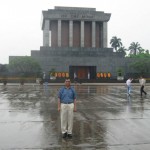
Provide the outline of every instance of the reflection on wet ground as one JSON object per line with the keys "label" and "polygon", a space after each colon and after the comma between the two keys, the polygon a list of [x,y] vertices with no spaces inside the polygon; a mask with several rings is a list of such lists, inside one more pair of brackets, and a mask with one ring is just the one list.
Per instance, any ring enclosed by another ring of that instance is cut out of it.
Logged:
{"label": "reflection on wet ground", "polygon": [[150,95],[149,86],[146,87],[147,95],[140,98],[138,86],[132,86],[132,93],[130,97],[126,94],[126,86],[87,86],[79,85],[75,87],[77,92],[77,111],[74,117],[73,140],[64,140],[61,138],[59,113],[57,111],[57,93],[60,86],[32,86],[28,85],[23,87],[13,86],[0,86],[0,149],[22,149],[51,150],[96,150],[94,149],[103,150],[150,150]]}

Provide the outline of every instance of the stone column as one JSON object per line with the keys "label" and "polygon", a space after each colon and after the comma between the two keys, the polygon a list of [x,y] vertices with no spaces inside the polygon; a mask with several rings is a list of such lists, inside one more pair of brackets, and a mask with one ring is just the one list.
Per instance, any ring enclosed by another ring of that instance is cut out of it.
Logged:
{"label": "stone column", "polygon": [[96,46],[96,26],[95,21],[92,21],[92,47],[95,48]]}
{"label": "stone column", "polygon": [[107,47],[107,22],[103,22],[103,33],[102,31],[103,35],[102,34],[103,41],[103,46],[104,48]]}
{"label": "stone column", "polygon": [[71,19],[69,22],[69,47],[72,47],[73,45],[73,21]]}
{"label": "stone column", "polygon": [[81,44],[80,42],[82,48],[83,46],[84,48],[84,21],[81,21]]}
{"label": "stone column", "polygon": [[61,20],[58,20],[58,47],[61,47]]}
{"label": "stone column", "polygon": [[50,46],[50,41],[49,43],[50,39],[49,30],[50,25],[50,21],[49,20],[45,20],[43,31],[43,46]]}

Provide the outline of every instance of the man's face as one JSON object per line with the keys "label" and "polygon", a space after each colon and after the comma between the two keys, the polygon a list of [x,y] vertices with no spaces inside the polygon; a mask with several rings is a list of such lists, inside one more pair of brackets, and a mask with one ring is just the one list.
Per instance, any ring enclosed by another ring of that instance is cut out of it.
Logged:
{"label": "man's face", "polygon": [[65,80],[65,84],[68,88],[70,85],[70,79],[66,79],[68,80]]}

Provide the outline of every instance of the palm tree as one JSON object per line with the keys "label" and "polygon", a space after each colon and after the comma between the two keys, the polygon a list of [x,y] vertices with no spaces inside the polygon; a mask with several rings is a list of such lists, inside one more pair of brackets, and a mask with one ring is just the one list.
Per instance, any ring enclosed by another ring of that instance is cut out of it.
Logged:
{"label": "palm tree", "polygon": [[138,42],[134,43],[136,42],[132,42],[130,45],[128,50],[130,51],[130,54],[134,54],[135,56],[139,51],[140,53],[141,48],[140,44]]}
{"label": "palm tree", "polygon": [[113,36],[110,42],[111,46],[117,51],[117,48],[120,48],[122,45],[121,39],[116,37],[115,35],[114,38]]}
{"label": "palm tree", "polygon": [[139,54],[144,53],[145,53],[145,49],[141,48],[140,50],[139,48]]}
{"label": "palm tree", "polygon": [[125,52],[125,54],[127,49],[123,46],[119,48],[118,51],[119,52]]}
{"label": "palm tree", "polygon": [[149,54],[149,50],[145,50],[145,53],[148,54]]}

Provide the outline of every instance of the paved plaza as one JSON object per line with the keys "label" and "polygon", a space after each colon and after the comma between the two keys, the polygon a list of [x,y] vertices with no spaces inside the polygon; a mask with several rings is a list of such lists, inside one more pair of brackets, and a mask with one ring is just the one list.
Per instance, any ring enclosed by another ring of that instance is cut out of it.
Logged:
{"label": "paved plaza", "polygon": [[60,127],[60,118],[59,113],[57,110],[57,97],[58,89],[62,86],[58,85],[41,86],[39,85],[29,85],[31,84],[21,87],[18,85],[7,85],[6,87],[0,84],[0,150],[6,150],[10,149],[15,150],[20,150],[24,149],[30,150],[34,149],[35,150],[150,150],[150,85],[145,88],[148,94],[142,98],[140,97],[139,86],[133,84],[131,96],[127,96],[125,85],[83,85],[83,84],[75,86],[77,94],[77,112],[74,113],[74,119],[73,138],[64,140],[61,138]]}

